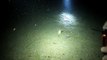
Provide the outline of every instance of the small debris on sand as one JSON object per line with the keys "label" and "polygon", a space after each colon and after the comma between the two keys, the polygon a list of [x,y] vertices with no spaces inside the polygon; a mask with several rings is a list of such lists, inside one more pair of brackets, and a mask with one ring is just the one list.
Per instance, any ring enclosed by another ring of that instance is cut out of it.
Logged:
{"label": "small debris on sand", "polygon": [[47,57],[50,58],[50,56]]}
{"label": "small debris on sand", "polygon": [[62,34],[63,31],[62,30],[58,30],[58,35]]}
{"label": "small debris on sand", "polygon": [[56,44],[54,41],[53,44]]}
{"label": "small debris on sand", "polygon": [[65,55],[64,52],[63,55]]}

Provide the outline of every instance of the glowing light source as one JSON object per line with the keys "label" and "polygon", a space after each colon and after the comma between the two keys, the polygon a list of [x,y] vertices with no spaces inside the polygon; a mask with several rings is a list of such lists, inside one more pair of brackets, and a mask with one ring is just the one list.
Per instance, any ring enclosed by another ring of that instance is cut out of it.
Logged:
{"label": "glowing light source", "polygon": [[70,14],[64,13],[62,15],[64,20],[66,21],[70,21],[68,22],[72,21],[70,20],[71,18]]}
{"label": "glowing light source", "polygon": [[66,25],[68,25],[75,24],[75,20],[76,20],[74,16],[71,14],[67,13],[63,13],[60,15],[60,19],[59,23]]}

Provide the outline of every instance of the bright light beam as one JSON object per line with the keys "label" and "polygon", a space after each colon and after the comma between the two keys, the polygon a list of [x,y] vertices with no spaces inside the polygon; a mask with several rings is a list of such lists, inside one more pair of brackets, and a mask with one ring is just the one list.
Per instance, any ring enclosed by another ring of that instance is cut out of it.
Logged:
{"label": "bright light beam", "polygon": [[65,0],[63,1],[64,5],[64,9],[67,13],[68,12],[71,10],[71,0]]}

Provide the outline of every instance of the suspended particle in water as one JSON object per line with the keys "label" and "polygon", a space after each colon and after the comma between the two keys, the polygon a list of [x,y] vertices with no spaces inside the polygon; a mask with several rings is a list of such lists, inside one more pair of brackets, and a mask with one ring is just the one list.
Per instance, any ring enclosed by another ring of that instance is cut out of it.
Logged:
{"label": "suspended particle in water", "polygon": [[13,31],[16,31],[16,28],[13,28]]}
{"label": "suspended particle in water", "polygon": [[33,25],[36,27],[37,25],[38,24]]}

